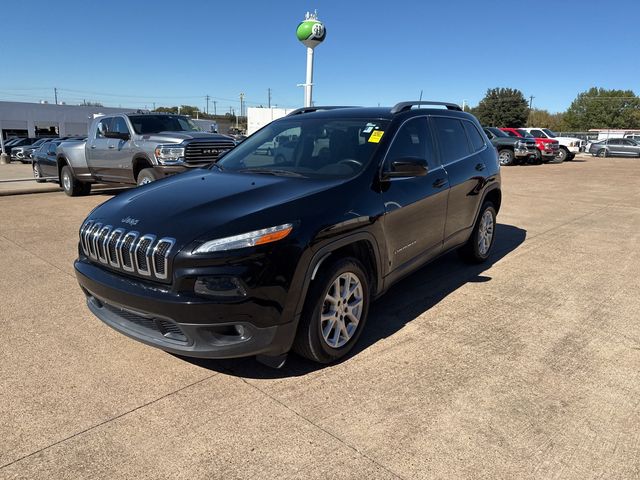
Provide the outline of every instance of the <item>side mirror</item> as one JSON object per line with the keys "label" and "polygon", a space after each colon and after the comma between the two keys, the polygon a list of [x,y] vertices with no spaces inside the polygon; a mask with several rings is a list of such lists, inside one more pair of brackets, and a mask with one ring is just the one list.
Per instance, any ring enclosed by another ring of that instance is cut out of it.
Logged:
{"label": "side mirror", "polygon": [[416,157],[406,157],[391,161],[389,171],[384,171],[381,178],[384,180],[392,178],[425,176],[428,172],[427,162],[425,159]]}

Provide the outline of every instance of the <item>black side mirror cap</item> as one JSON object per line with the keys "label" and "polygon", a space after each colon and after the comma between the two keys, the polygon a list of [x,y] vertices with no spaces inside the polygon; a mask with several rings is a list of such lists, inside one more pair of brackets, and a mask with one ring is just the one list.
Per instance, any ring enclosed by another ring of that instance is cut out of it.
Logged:
{"label": "black side mirror cap", "polygon": [[392,178],[411,177],[425,176],[428,172],[428,167],[426,159],[415,157],[405,157],[392,161],[389,170],[382,173],[382,179],[384,180]]}

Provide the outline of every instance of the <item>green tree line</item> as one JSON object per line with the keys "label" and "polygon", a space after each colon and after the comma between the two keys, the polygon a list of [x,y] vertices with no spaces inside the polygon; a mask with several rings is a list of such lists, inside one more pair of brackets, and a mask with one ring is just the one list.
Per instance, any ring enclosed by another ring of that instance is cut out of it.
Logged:
{"label": "green tree line", "polygon": [[474,114],[483,125],[505,127],[517,127],[531,126],[542,127],[560,131],[586,131],[593,128],[640,129],[640,99],[632,90],[619,90],[594,87],[584,92],[579,93],[565,112],[551,113],[542,109],[529,109],[529,105],[522,92],[516,89],[498,87],[489,89],[484,97],[476,107],[471,108],[470,112]]}

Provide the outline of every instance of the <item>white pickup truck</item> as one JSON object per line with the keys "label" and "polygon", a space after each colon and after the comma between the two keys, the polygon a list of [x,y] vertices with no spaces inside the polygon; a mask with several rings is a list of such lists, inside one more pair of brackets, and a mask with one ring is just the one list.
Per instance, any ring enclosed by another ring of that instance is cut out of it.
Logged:
{"label": "white pickup truck", "polygon": [[556,159],[559,161],[571,161],[578,152],[585,151],[585,146],[586,142],[577,138],[557,136],[554,132],[546,128],[542,128],[531,127],[522,129],[527,131],[536,138],[545,138],[557,140],[559,142],[560,146]]}

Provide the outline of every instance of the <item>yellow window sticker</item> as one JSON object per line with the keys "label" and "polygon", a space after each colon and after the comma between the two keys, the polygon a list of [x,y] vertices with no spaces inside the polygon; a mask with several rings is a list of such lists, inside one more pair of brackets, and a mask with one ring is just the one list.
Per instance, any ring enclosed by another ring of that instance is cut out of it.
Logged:
{"label": "yellow window sticker", "polygon": [[384,133],[383,131],[377,130],[372,132],[371,136],[369,137],[368,142],[373,143],[379,143]]}

